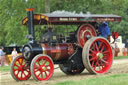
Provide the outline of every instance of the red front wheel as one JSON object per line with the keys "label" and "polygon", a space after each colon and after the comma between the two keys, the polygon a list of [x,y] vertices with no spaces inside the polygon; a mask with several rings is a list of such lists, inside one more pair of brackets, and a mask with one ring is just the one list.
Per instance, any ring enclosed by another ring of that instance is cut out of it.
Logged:
{"label": "red front wheel", "polygon": [[113,58],[112,48],[111,47],[109,43],[105,38],[99,37],[96,37],[92,38],[86,42],[86,44],[84,46],[82,54],[83,63],[86,69],[91,73],[96,73],[96,74],[98,73],[99,74],[107,72],[110,68],[112,64]]}
{"label": "red front wheel", "polygon": [[50,79],[53,74],[54,68],[53,62],[51,58],[47,55],[40,54],[35,57],[34,58],[31,63],[31,73],[34,79],[37,80],[43,81],[46,80]]}
{"label": "red front wheel", "polygon": [[18,56],[12,61],[11,66],[11,70],[10,68],[11,75],[16,81],[20,81],[29,79],[31,75],[29,67],[26,63],[23,57],[24,56]]}

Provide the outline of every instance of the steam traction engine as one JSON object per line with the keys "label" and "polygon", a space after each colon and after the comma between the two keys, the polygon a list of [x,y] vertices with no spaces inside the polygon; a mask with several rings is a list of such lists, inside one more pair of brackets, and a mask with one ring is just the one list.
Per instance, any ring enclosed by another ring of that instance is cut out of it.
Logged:
{"label": "steam traction engine", "polygon": [[[11,74],[14,79],[18,81],[21,80],[25,80],[29,79],[31,75],[36,80],[41,80],[39,81],[48,80],[53,74],[54,68],[54,64],[59,64],[60,69],[66,74],[71,75],[79,74],[85,69],[87,69],[90,73],[95,74],[101,74],[107,72],[110,68],[112,64],[113,58],[113,53],[112,48],[108,40],[102,37],[96,37],[100,34],[97,30],[97,22],[102,22],[106,21],[111,22],[117,21],[118,22],[122,21],[120,16],[112,15],[95,15],[89,14],[91,15],[85,14],[61,14],[57,13],[47,14],[33,14],[33,8],[28,8],[30,9],[27,9],[28,16],[24,18],[22,22],[23,24],[28,26],[28,30],[29,36],[28,35],[29,41],[26,45],[24,45],[22,53],[23,55],[16,57],[13,61],[11,65]],[[60,34],[56,34],[51,26],[52,25],[73,25],[77,26],[77,29],[73,32],[68,32],[68,36]],[[41,41],[39,41],[35,40],[35,32],[34,25],[40,25],[38,24],[47,26],[50,25],[47,30],[47,32],[44,32],[42,38],[41,36]]]}

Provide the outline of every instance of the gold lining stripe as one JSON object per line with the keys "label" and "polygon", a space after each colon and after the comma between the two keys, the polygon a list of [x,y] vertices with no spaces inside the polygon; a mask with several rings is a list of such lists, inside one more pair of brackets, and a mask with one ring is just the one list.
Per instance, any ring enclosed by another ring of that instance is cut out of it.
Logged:
{"label": "gold lining stripe", "polygon": [[28,18],[26,18],[23,20],[23,24],[25,24],[28,20]]}
{"label": "gold lining stripe", "polygon": [[47,54],[47,52],[45,48],[46,48],[45,44],[40,45],[42,46],[42,48],[43,54]]}
{"label": "gold lining stripe", "polygon": [[[34,14],[34,19],[36,20],[45,19],[47,22],[49,20],[48,16],[43,15],[39,14]],[[28,20],[28,17],[27,17],[23,19],[23,24],[26,24]]]}
{"label": "gold lining stripe", "polygon": [[59,50],[59,52],[56,52],[56,55],[55,60],[58,60],[60,58],[61,54],[61,49],[59,45],[57,45],[56,48],[56,50]]}

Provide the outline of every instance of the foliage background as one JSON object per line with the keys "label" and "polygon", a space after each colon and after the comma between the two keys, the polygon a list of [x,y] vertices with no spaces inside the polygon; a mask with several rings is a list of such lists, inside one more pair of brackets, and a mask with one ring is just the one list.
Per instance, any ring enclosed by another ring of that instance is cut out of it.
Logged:
{"label": "foliage background", "polygon": [[[27,27],[23,26],[22,25],[22,19],[26,16],[26,12],[25,9],[29,7],[29,8],[31,7],[36,9],[35,12],[36,13],[45,13],[45,0],[0,0],[0,45],[7,45],[5,46],[15,43],[19,45],[22,45],[27,42],[27,39],[25,37],[27,34]],[[122,22],[120,23],[111,23],[109,24],[111,29],[111,31],[118,31],[121,36],[122,34],[123,38],[123,42],[125,42],[128,37],[128,0],[49,0],[50,2],[50,12],[52,12],[56,10],[64,10],[72,12],[75,11],[78,13],[82,12],[85,13],[89,11],[90,12],[93,14],[114,14],[122,16]]]}

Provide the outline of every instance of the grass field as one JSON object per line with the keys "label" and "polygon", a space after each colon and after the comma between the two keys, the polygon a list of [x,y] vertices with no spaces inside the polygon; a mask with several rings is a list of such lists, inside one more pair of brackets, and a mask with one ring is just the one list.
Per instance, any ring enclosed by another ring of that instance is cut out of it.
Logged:
{"label": "grass field", "polygon": [[87,79],[78,81],[68,81],[54,84],[52,85],[128,85],[128,74],[117,74],[115,75],[111,75],[102,77],[92,78]]}
{"label": "grass field", "polygon": [[2,66],[4,67],[0,67],[0,72],[3,71],[9,71],[10,70],[10,66]]}
{"label": "grass field", "polygon": [[128,56],[117,56],[119,57],[114,57],[115,61],[117,59],[128,59]]}

